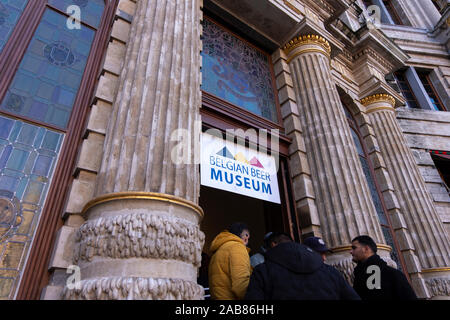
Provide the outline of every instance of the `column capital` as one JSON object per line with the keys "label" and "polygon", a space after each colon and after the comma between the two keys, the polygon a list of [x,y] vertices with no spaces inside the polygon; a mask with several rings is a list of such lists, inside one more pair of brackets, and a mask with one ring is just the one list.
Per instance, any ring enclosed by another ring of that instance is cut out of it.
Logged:
{"label": "column capital", "polygon": [[374,94],[362,99],[361,100],[361,104],[365,106],[366,108],[366,114],[381,110],[387,110],[394,111],[395,103],[395,98],[392,96],[388,94]]}
{"label": "column capital", "polygon": [[316,52],[321,53],[325,55],[329,58],[331,57],[331,47],[329,43],[326,39],[322,37],[317,35],[310,34],[303,36],[295,37],[291,40],[282,48],[284,52],[288,57],[288,63],[294,58],[299,55],[306,52]]}

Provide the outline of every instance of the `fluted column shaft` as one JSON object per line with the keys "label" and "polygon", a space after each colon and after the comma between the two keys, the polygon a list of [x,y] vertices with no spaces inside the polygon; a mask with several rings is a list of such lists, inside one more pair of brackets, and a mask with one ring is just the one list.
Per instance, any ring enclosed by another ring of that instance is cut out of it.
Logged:
{"label": "fluted column shaft", "polygon": [[[396,194],[415,248],[415,252],[420,262],[424,278],[447,278],[438,285],[445,289],[441,294],[450,296],[450,241],[436,210],[414,158],[408,146],[395,116],[394,103],[393,98],[386,95],[375,95],[361,100],[365,106],[378,140],[380,148]],[[430,291],[434,290],[432,282],[426,281]]]}
{"label": "fluted column shaft", "polygon": [[[98,176],[94,199],[85,206],[83,213],[87,219],[77,232],[74,263],[81,268],[81,283],[77,288],[66,286],[64,293],[65,299],[203,299],[203,288],[196,283],[197,271],[200,266],[204,235],[198,227],[204,212],[197,206],[199,193],[199,172],[194,163],[196,126],[199,120],[200,96],[200,22],[201,18],[200,0],[139,0],[133,21],[123,69],[120,78],[119,86],[106,136],[101,169]],[[185,143],[180,149],[186,151],[182,162],[173,157],[180,143]]]}
{"label": "fluted column shaft", "polygon": [[198,0],[181,1],[177,0],[151,1],[138,1],[137,15],[133,23],[131,32],[134,36],[127,49],[125,64],[121,76],[120,85],[106,139],[104,156],[97,184],[96,195],[125,191],[139,191],[158,192],[178,196],[194,202],[198,202],[199,184],[198,171],[194,165],[194,152],[190,152],[188,160],[183,164],[176,164],[172,161],[171,154],[178,142],[170,140],[172,133],[177,129],[186,129],[186,132],[194,132],[194,125],[199,118],[200,94],[200,13]]}
{"label": "fluted column shaft", "polygon": [[[317,36],[305,36],[291,41],[284,49],[288,57],[289,64],[293,78],[304,134],[308,161],[310,165],[323,238],[330,247],[341,253],[338,260],[346,260],[345,265],[340,269],[350,276],[352,268],[349,252],[351,241],[355,236],[365,234],[370,235],[381,247],[381,251],[388,250],[378,220],[369,190],[350,130],[348,126],[336,87],[332,80],[329,57],[331,49],[327,41]],[[335,264],[340,261],[334,261],[330,260]]]}

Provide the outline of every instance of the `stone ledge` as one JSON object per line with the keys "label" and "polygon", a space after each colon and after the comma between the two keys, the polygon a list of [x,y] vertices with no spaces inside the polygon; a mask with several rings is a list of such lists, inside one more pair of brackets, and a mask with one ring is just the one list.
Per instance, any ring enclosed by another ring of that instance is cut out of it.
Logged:
{"label": "stone ledge", "polygon": [[131,28],[131,24],[125,20],[118,18],[114,23],[113,28],[111,33],[111,37],[120,41],[124,43],[127,43],[129,39],[129,35]]}
{"label": "stone ledge", "polygon": [[437,111],[420,109],[415,109],[403,107],[396,109],[397,119],[410,119],[414,120],[427,121],[446,122],[450,123],[450,112]]}
{"label": "stone ledge", "polygon": [[66,226],[62,226],[60,230],[58,231],[55,243],[56,245],[53,252],[48,269],[57,268],[66,268],[72,265],[72,261],[74,249],[75,239],[75,235],[77,228]]}
{"label": "stone ledge", "polygon": [[66,208],[66,213],[65,215],[73,213],[81,213],[83,208],[85,204],[91,200],[94,194],[95,183],[97,174],[90,172],[80,170],[77,178],[73,180],[71,188],[68,199],[69,199]]}
{"label": "stone ledge", "polygon": [[96,104],[92,106],[88,121],[87,130],[99,134],[106,135],[107,126],[111,115],[112,109],[112,104],[101,100],[97,100]]}
{"label": "stone ledge", "polygon": [[83,140],[81,150],[79,154],[79,158],[76,165],[77,168],[80,169],[93,172],[99,172],[102,159],[103,151],[104,135],[93,132],[89,132],[87,139]]}
{"label": "stone ledge", "polygon": [[95,95],[96,98],[104,100],[112,104],[115,98],[117,91],[119,81],[119,77],[111,73],[107,72],[106,72],[100,77]]}
{"label": "stone ledge", "polygon": [[131,16],[131,17],[135,14],[136,8],[136,1],[132,0],[120,0],[119,4],[118,5],[118,10],[119,10]]}
{"label": "stone ledge", "polygon": [[119,41],[113,39],[108,46],[104,64],[103,69],[115,75],[120,76],[125,58],[126,52],[126,45]]}

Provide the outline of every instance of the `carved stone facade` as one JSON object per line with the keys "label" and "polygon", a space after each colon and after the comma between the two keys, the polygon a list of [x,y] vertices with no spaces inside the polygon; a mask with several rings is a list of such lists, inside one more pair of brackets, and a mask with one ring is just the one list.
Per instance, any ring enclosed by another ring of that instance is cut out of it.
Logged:
{"label": "carved stone facade", "polygon": [[[282,115],[287,135],[293,139],[290,147],[291,167],[297,213],[305,222],[301,225],[302,233],[322,236],[335,253],[327,258],[329,263],[339,269],[349,282],[353,281],[353,263],[349,254],[349,241],[358,234],[370,234],[379,244],[380,254],[391,266],[396,266],[389,253],[393,249],[388,246],[380,228],[350,134],[346,127],[341,101],[350,101],[351,111],[363,132],[364,140],[371,148],[370,155],[397,241],[413,286],[421,298],[436,298],[449,297],[448,285],[449,251],[446,208],[436,211],[437,205],[425,188],[416,163],[410,153],[406,163],[403,158],[415,144],[405,140],[401,128],[407,121],[396,122],[394,107],[403,107],[405,99],[388,84],[386,76],[399,69],[410,65],[412,48],[401,49],[406,40],[396,41],[396,35],[386,39],[378,30],[391,30],[397,26],[382,24],[380,28],[372,28],[361,21],[361,17],[370,15],[359,1],[351,6],[344,1],[333,2],[336,7],[326,2],[292,1],[271,1],[273,10],[286,14],[286,21],[271,21],[272,25],[256,23],[257,28],[263,35],[271,28],[288,31],[281,36],[270,37],[271,42],[280,46],[272,55]],[[77,229],[72,263],[83,265],[97,277],[83,281],[80,289],[72,290],[64,289],[63,297],[67,299],[150,299],[171,298],[180,299],[201,298],[203,292],[191,281],[173,279],[167,274],[163,278],[121,277],[113,271],[125,260],[134,264],[136,259],[148,259],[169,269],[174,268],[169,261],[181,261],[197,269],[200,264],[200,253],[204,237],[198,226],[181,219],[155,214],[138,213],[139,209],[136,213],[89,219]],[[236,2],[205,1],[206,9],[217,8],[235,15],[243,22],[255,24],[253,13],[260,12],[245,0],[242,5],[249,9],[245,15]],[[132,71],[132,46],[128,44],[128,53],[118,47],[118,43],[107,52],[106,62],[114,58],[116,63],[105,63],[105,68],[116,68],[119,64],[124,65],[124,75]],[[442,99],[447,101],[450,87],[449,60],[438,56],[435,70],[440,74]],[[415,16],[412,7],[403,13],[415,30],[431,28],[440,19]],[[411,170],[416,172],[414,177],[422,186],[418,189],[424,196],[402,194],[407,186],[398,184],[410,175]],[[383,139],[383,132],[378,130],[394,130],[399,137],[395,145],[403,150],[388,150]],[[422,230],[414,222],[423,219],[410,216],[412,207],[403,204],[406,199],[423,210],[425,200],[429,213],[419,213],[424,217]],[[132,23],[129,35],[122,30],[124,42],[132,41],[144,30],[142,25]],[[118,143],[108,138],[108,131],[121,137],[119,121],[114,120],[107,129],[101,129],[112,147]],[[92,127],[104,127],[101,111],[107,108],[97,106],[89,121]],[[109,274],[97,274],[95,264],[88,266],[94,259],[109,266]],[[120,98],[111,98],[117,105],[124,96],[125,83],[116,80]],[[134,12],[133,20],[145,15],[141,8],[143,0]],[[431,249],[435,254],[435,263],[425,257]],[[97,186],[113,180],[99,176]],[[112,173],[103,163],[102,175],[108,176]],[[390,163],[389,155],[403,155],[398,159]],[[134,8],[130,1],[120,1],[121,5]],[[376,117],[387,112],[391,116],[383,120]],[[331,218],[341,211],[342,221]],[[112,109],[113,120],[118,116],[117,107]],[[338,197],[347,199],[348,203],[335,202]],[[408,118],[408,109],[402,109],[403,118]],[[109,192],[118,192],[118,188],[105,188]],[[323,151],[332,146],[335,154]],[[323,157],[328,154],[333,155],[328,161]],[[303,22],[299,28],[292,22]],[[105,94],[116,94],[117,88]],[[327,166],[316,166],[324,160]],[[149,90],[157,83],[149,82]],[[355,155],[349,163],[348,154]],[[91,199],[87,193],[84,204]],[[410,167],[397,166],[399,162]],[[173,179],[167,176],[161,182]],[[144,191],[136,185],[135,191]],[[425,6],[418,1],[415,6]],[[401,31],[408,32],[406,25]],[[323,132],[316,131],[322,126]]]}
{"label": "carved stone facade", "polygon": [[[199,206],[200,182],[195,135],[188,137],[192,146],[186,164],[174,164],[172,152],[176,146],[172,134],[177,128],[196,133],[201,122],[202,96],[202,22],[204,14],[266,53],[273,72],[274,91],[278,96],[281,134],[288,143],[286,158],[289,165],[288,179],[291,184],[292,211],[298,222],[298,238],[314,235],[322,237],[333,251],[327,262],[334,266],[352,283],[354,266],[350,254],[351,239],[365,233],[376,240],[381,257],[404,272],[421,299],[450,299],[450,195],[444,176],[430,154],[431,149],[450,153],[450,6],[448,1],[414,0],[391,0],[392,6],[386,8],[383,1],[372,1],[381,15],[368,11],[363,1],[333,0],[238,0],[119,0],[101,60],[101,68],[83,125],[82,140],[73,155],[73,178],[67,186],[63,212],[53,213],[62,226],[51,231],[54,241],[46,259],[51,277],[39,294],[41,299],[203,299],[204,291],[197,281],[206,237],[199,224],[208,213]],[[351,117],[366,150],[381,205],[377,205],[348,122]],[[68,278],[74,265],[82,272],[80,282],[73,284]],[[0,239],[0,259],[10,253]],[[411,91],[419,108],[411,108]],[[0,291],[1,297],[14,298],[14,294]],[[380,223],[380,207],[387,220]],[[6,281],[7,273],[0,273],[0,281]],[[444,109],[436,107],[434,96]]]}

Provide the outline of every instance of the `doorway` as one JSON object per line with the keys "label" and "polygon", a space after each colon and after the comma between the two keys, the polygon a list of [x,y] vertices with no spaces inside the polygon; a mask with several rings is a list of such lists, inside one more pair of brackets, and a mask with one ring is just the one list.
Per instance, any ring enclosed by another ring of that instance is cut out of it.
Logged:
{"label": "doorway", "polygon": [[271,231],[287,231],[284,226],[282,205],[221,190],[205,186],[201,186],[199,204],[202,208],[205,214],[200,226],[201,230],[205,233],[205,243],[202,252],[202,260],[197,282],[205,288],[205,300],[210,298],[209,292],[208,269],[210,258],[210,254],[209,249],[212,242],[219,233],[226,229],[234,222],[243,222],[247,224],[250,230],[250,236],[248,246],[251,249],[250,256],[259,252],[263,242],[264,235]]}
{"label": "doorway", "polygon": [[283,226],[282,209],[280,204],[273,203],[249,197],[204,186],[200,187],[200,199],[199,203],[205,213],[204,217],[201,223],[201,229],[205,234],[205,243],[203,252],[208,253],[210,245],[214,238],[222,231],[235,222],[243,222],[248,225],[250,233],[249,246],[251,255],[259,251],[264,235],[270,231],[284,231]]}

